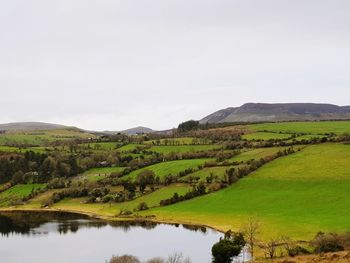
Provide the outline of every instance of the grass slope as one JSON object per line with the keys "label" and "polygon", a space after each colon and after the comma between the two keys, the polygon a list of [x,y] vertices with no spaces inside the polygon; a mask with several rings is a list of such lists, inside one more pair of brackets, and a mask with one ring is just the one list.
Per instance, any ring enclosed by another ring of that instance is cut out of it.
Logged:
{"label": "grass slope", "polygon": [[259,148],[251,150],[248,150],[241,153],[228,160],[228,161],[235,162],[245,162],[254,159],[254,160],[258,160],[258,159],[274,155],[280,151],[282,151],[286,148],[282,147],[273,147],[269,148]]}
{"label": "grass slope", "polygon": [[170,174],[175,175],[182,171],[183,171],[189,168],[196,168],[200,165],[202,165],[206,162],[211,160],[213,159],[193,159],[189,160],[183,160],[164,162],[145,167],[132,172],[128,175],[122,178],[127,179],[135,179],[139,173],[145,170],[149,170],[154,172],[157,177],[158,175],[161,179]]}
{"label": "grass slope", "polygon": [[266,140],[277,139],[282,140],[290,138],[293,135],[289,134],[285,134],[266,132],[256,132],[252,133],[246,134],[242,136],[242,139],[249,140]]}
{"label": "grass slope", "polygon": [[350,227],[350,200],[348,196],[350,189],[350,145],[344,145],[324,144],[306,148],[302,151],[286,157],[278,159],[266,165],[253,174],[241,180],[233,186],[218,192],[171,206],[151,210],[147,213],[153,214],[162,219],[174,219],[198,223],[205,223],[223,229],[233,228],[238,229],[243,225],[246,218],[252,215],[258,216],[263,224],[262,234],[266,237],[281,235],[288,235],[294,238],[310,238],[319,231],[348,231]]}
{"label": "grass slope", "polygon": [[321,122],[295,122],[273,123],[266,123],[250,125],[247,126],[250,130],[255,131],[268,131],[272,132],[295,133],[299,133],[320,134],[333,133],[337,134],[350,133],[350,121],[323,121]]}
{"label": "grass slope", "polygon": [[222,146],[219,145],[183,145],[179,146],[154,146],[147,150],[151,151],[164,154],[175,153],[182,153],[195,152],[211,150],[218,149]]}
{"label": "grass slope", "polygon": [[0,193],[0,207],[2,206],[6,206],[10,204],[10,202],[20,198],[24,197],[28,195],[34,190],[36,189],[45,187],[45,184],[28,184],[24,185],[17,185],[5,191]]}
{"label": "grass slope", "polygon": [[16,145],[20,144],[35,145],[44,145],[51,142],[61,140],[81,139],[94,138],[95,136],[91,134],[82,132],[77,130],[68,129],[66,130],[57,130],[43,131],[13,132],[2,134],[0,134],[0,145]]}
{"label": "grass slope", "polygon": [[[121,203],[113,204],[83,204],[84,198],[66,199],[54,205],[54,208],[59,209],[64,209],[72,211],[83,211],[106,216],[115,216],[119,214],[123,210],[127,210],[132,211],[137,208],[140,203],[145,202],[148,207],[155,207],[159,206],[160,200],[167,199],[173,196],[173,194],[177,192],[179,195],[183,195],[191,189],[188,185],[182,184],[173,184],[155,191],[149,194],[142,196],[131,201]],[[27,207],[33,208],[33,206],[29,206]]]}

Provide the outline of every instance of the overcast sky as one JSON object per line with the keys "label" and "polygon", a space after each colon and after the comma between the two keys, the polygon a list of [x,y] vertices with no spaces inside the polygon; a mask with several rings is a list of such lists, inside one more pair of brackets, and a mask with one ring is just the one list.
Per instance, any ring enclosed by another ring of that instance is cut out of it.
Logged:
{"label": "overcast sky", "polygon": [[119,130],[139,125],[147,126],[156,129],[165,129],[177,126],[179,122],[191,119],[199,119],[212,112],[230,106],[238,106],[247,102],[324,102],[346,105],[350,104],[350,0],[152,0],[55,0],[0,0],[0,123],[20,121],[44,121],[72,125],[95,130]]}

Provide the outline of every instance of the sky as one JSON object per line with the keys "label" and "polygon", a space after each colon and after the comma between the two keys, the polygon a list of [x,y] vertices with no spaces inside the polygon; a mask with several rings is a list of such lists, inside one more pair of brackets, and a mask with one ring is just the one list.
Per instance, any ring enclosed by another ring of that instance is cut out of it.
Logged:
{"label": "sky", "polygon": [[159,130],[176,127],[180,122],[192,119],[200,119],[219,109],[241,105],[248,102],[319,102],[350,106],[350,0],[94,0],[0,0],[0,123],[27,121],[40,121],[64,124],[92,130],[121,130],[140,125]]}

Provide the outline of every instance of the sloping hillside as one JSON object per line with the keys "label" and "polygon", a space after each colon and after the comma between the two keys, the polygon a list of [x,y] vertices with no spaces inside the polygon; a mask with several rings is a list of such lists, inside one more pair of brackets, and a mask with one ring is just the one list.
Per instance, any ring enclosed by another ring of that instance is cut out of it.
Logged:
{"label": "sloping hillside", "polygon": [[200,123],[213,123],[236,122],[267,122],[290,121],[306,121],[329,120],[343,120],[350,119],[350,107],[348,106],[343,107],[335,105],[329,104],[301,103],[279,104],[253,103],[248,103],[236,108],[229,108],[218,111],[200,120]]}
{"label": "sloping hillside", "polygon": [[0,124],[0,130],[3,131],[34,131],[41,130],[39,131],[54,130],[59,130],[61,129],[74,128],[62,125],[49,123],[37,122],[17,122],[15,123]]}

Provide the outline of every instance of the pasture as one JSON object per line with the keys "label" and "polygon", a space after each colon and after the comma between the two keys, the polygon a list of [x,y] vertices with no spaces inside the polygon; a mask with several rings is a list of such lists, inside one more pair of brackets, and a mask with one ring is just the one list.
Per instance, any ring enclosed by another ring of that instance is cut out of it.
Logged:
{"label": "pasture", "polygon": [[126,176],[123,177],[124,181],[126,179],[130,179],[135,180],[136,178],[142,171],[147,170],[153,171],[155,174],[155,176],[157,176],[162,180],[165,176],[170,175],[176,175],[180,172],[190,168],[197,169],[199,168],[197,167],[202,165],[206,162],[213,160],[211,159],[191,159],[189,160],[183,160],[164,162],[145,167],[132,172]]}
{"label": "pasture", "polygon": [[289,133],[312,134],[327,134],[334,133],[338,135],[346,133],[350,133],[350,121],[323,121],[321,122],[292,122],[270,123],[263,123],[259,124],[247,125],[248,129],[252,131],[257,131],[255,132],[261,131]]}
{"label": "pasture", "polygon": [[265,238],[286,235],[293,238],[310,239],[319,231],[348,231],[350,227],[350,200],[348,196],[350,189],[350,145],[335,145],[327,144],[307,147],[302,151],[276,160],[264,166],[255,172],[228,188],[208,195],[170,206],[154,209],[146,213],[155,214],[158,218],[208,224],[224,230],[231,228],[238,230],[243,226],[246,219],[251,216],[257,216],[263,224],[262,234]]}

